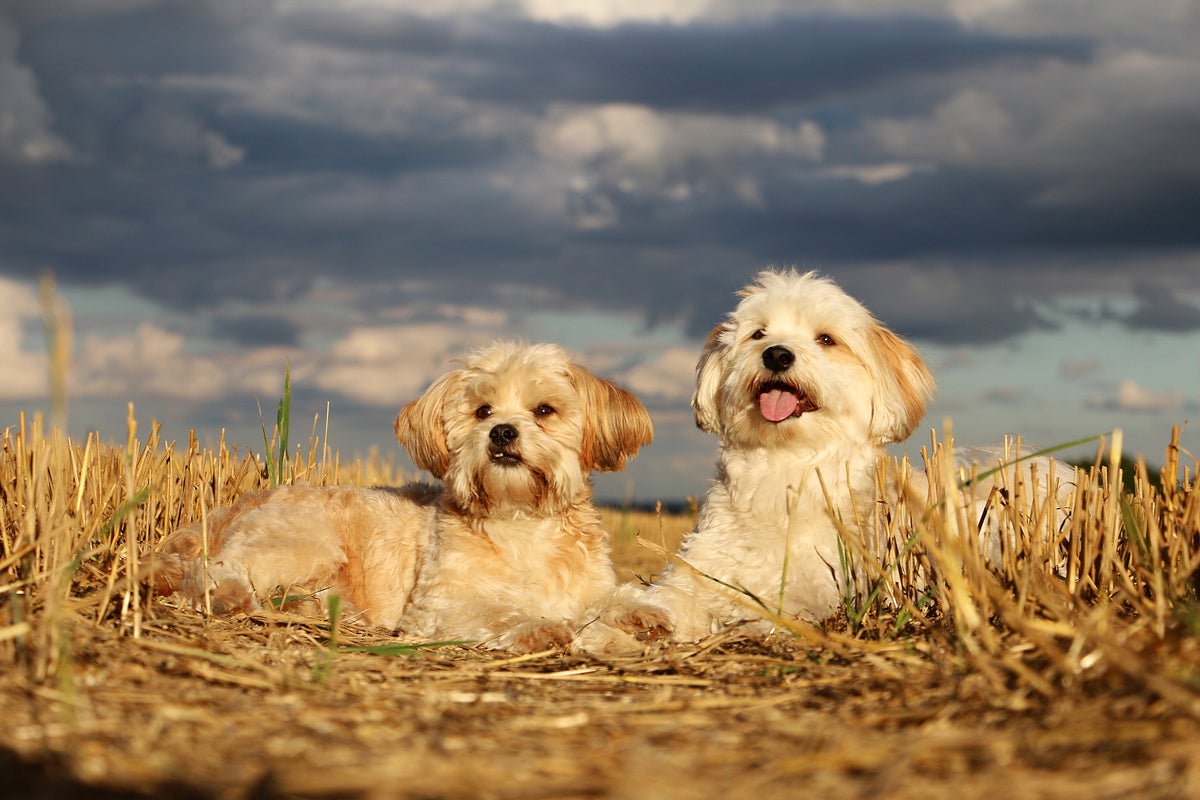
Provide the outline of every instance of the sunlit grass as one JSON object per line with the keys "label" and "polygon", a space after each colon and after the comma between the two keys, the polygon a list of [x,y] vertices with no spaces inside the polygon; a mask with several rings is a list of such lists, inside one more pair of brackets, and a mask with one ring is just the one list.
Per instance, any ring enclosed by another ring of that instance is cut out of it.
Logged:
{"label": "sunlit grass", "polygon": [[[862,640],[954,633],[967,656],[989,675],[1014,662],[1010,636],[1021,636],[1025,653],[1037,651],[1057,677],[1024,677],[1049,692],[1055,681],[1097,662],[1097,653],[1135,633],[1163,639],[1173,631],[1191,635],[1198,613],[1196,572],[1200,565],[1200,500],[1194,469],[1172,443],[1157,487],[1139,460],[1132,493],[1124,490],[1120,453],[1102,449],[1093,466],[1080,472],[1069,517],[1053,507],[999,510],[1008,527],[998,563],[986,559],[952,498],[962,481],[946,468],[939,447],[929,453],[930,496],[900,490],[893,502],[861,510],[864,518],[842,527],[842,566],[847,577],[843,621],[847,634]],[[187,520],[274,482],[261,459],[220,442],[213,451],[161,440],[155,423],[142,441],[131,409],[129,435],[123,448],[102,443],[93,435],[79,443],[24,417],[0,438],[0,659],[22,665],[37,682],[50,679],[64,664],[65,619],[85,619],[138,637],[148,611],[133,568],[165,535]],[[694,513],[602,509],[621,580],[653,579],[695,521]],[[372,456],[345,464],[315,437],[289,457],[290,479],[312,483],[390,484],[407,479],[394,464]],[[903,480],[898,464],[881,465],[880,486]],[[1028,503],[1038,487],[1026,486],[1019,495]],[[1135,656],[1125,652],[1114,660],[1126,665]]]}
{"label": "sunlit grass", "polygon": [[[1014,493],[1026,503],[1001,515],[1010,529],[997,560],[985,559],[951,498],[963,483],[935,446],[929,454],[930,493],[900,490],[890,503],[868,503],[842,531],[846,605],[840,615],[819,625],[775,614],[749,596],[745,602],[776,623],[777,634],[762,645],[784,638],[796,643],[761,667],[722,648],[729,636],[693,647],[656,645],[637,663],[638,679],[686,684],[695,669],[713,676],[690,702],[712,703],[708,725],[728,725],[720,709],[751,702],[739,686],[768,670],[780,678],[780,702],[801,703],[812,681],[838,681],[841,668],[903,697],[915,664],[975,688],[987,707],[1022,713],[1035,706],[1074,702],[1128,685],[1152,698],[1155,707],[1200,718],[1199,612],[1196,574],[1200,564],[1200,501],[1195,460],[1172,444],[1157,487],[1137,460],[1133,491],[1125,491],[1119,451],[1108,440],[1074,487],[1071,516],[1029,504],[1035,486]],[[376,673],[401,674],[408,685],[453,678],[457,698],[509,696],[486,687],[486,675],[503,673],[549,689],[538,669],[558,669],[547,653],[500,660],[450,643],[413,642],[362,630],[334,611],[333,620],[289,611],[287,602],[233,619],[208,618],[146,593],[137,580],[136,564],[181,522],[271,484],[263,459],[220,441],[214,449],[162,440],[153,422],[141,438],[132,409],[125,443],[108,445],[93,435],[78,443],[30,418],[0,432],[0,671],[22,688],[3,696],[10,705],[31,697],[58,750],[91,741],[97,679],[140,687],[147,679],[142,662],[152,653],[160,669],[184,668],[200,693],[221,685],[246,693],[241,726],[256,718],[254,694],[289,692],[338,697],[330,706],[330,725],[346,703],[363,715]],[[695,520],[695,507],[685,513],[607,508],[600,512],[612,536],[614,561],[620,580],[650,579],[661,570]],[[289,453],[287,480],[310,483],[395,484],[414,478],[376,455],[344,462],[318,435],[318,419],[311,441]],[[639,683],[596,662],[562,671],[561,680],[591,681],[606,692],[633,691]],[[575,724],[558,712],[554,693],[532,725]],[[881,487],[904,479],[898,464],[884,464],[878,473]],[[227,728],[223,716],[212,713],[203,723],[212,736]],[[674,703],[638,694],[651,714]],[[335,789],[357,786],[355,773],[337,773]],[[149,742],[155,727],[128,735]],[[262,719],[264,731],[278,730],[278,720]],[[131,688],[127,707],[144,708]],[[162,687],[141,690],[153,701]]]}

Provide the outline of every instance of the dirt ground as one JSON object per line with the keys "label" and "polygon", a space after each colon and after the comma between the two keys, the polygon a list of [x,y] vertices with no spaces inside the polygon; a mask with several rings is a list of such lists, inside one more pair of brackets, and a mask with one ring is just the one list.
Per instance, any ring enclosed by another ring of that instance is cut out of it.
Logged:
{"label": "dirt ground", "polygon": [[[39,684],[17,663],[0,672],[0,791],[11,797],[343,798],[767,798],[780,797],[993,798],[1200,798],[1200,725],[1194,708],[1162,698],[1135,678],[1112,672],[1077,686],[1061,685],[1052,699],[1023,688],[999,691],[938,635],[830,649],[802,645],[790,636],[746,638],[735,631],[693,646],[654,646],[641,656],[600,661],[553,653],[515,657],[453,645],[402,654],[361,649],[392,646],[395,640],[343,630],[331,656],[328,627],[319,621],[266,612],[221,621],[157,605],[137,639],[119,619],[64,621],[56,677]],[[1162,643],[1164,658],[1200,664],[1195,638]]]}
{"label": "dirt ground", "polygon": [[[275,611],[215,620],[121,589],[119,560],[84,561],[65,592],[51,592],[51,572],[30,578],[45,599],[27,625],[22,618],[24,583],[9,584],[0,603],[0,796],[26,798],[557,798],[702,799],[713,798],[1081,798],[1200,798],[1200,623],[1178,616],[1197,606],[1183,602],[1162,614],[1081,605],[1072,614],[1022,614],[977,594],[974,607],[1000,609],[1020,631],[995,618],[972,633],[957,627],[953,614],[926,607],[920,625],[880,618],[864,636],[832,623],[797,638],[796,632],[752,637],[736,629],[695,645],[652,644],[639,656],[604,660],[550,652],[517,657],[458,645],[398,649],[396,639]],[[623,514],[609,516],[619,577],[653,576],[664,557],[634,543],[635,532],[672,552],[691,518]],[[40,563],[14,543],[9,565]],[[1196,492],[1169,502],[1196,504]],[[1195,561],[1190,551],[1168,563]]]}

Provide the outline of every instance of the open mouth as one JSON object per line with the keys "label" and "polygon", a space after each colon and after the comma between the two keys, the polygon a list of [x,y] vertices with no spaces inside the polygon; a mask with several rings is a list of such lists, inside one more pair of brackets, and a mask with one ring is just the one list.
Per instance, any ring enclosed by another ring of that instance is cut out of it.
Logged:
{"label": "open mouth", "polygon": [[516,453],[506,450],[498,448],[489,448],[489,456],[491,463],[504,467],[517,466],[523,464],[523,459]]}
{"label": "open mouth", "polygon": [[779,381],[770,381],[761,385],[758,390],[758,401],[761,415],[768,421],[777,423],[793,417],[798,417],[807,412],[816,411],[818,407],[807,394],[792,385]]}

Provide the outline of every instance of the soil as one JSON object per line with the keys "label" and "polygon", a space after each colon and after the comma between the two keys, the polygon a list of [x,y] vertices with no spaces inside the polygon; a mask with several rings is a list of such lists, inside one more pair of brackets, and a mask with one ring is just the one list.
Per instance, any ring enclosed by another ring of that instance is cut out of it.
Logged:
{"label": "soil", "polygon": [[[516,657],[454,645],[396,653],[393,638],[340,630],[337,651],[331,655],[328,624],[273,612],[211,620],[163,604],[154,606],[136,638],[116,614],[99,624],[75,617],[62,623],[63,655],[49,678],[39,683],[19,658],[0,672],[0,767],[6,797],[742,798],[803,797],[971,798],[984,797],[1174,798],[1200,796],[1200,723],[1190,710],[1164,700],[1129,676],[1111,673],[1048,697],[1020,687],[1000,691],[937,635],[833,650],[805,646],[787,635],[745,637],[735,630],[696,645],[654,645],[637,657],[601,660],[553,652]],[[1161,645],[1195,664],[1195,639]]]}

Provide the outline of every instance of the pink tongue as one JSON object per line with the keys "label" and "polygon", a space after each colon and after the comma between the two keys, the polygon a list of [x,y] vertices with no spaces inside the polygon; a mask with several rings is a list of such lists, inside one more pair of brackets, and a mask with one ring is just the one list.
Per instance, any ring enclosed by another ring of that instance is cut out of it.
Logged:
{"label": "pink tongue", "polygon": [[795,394],[778,389],[773,389],[760,394],[759,400],[761,413],[766,420],[773,422],[780,422],[793,415],[799,406],[799,399]]}

